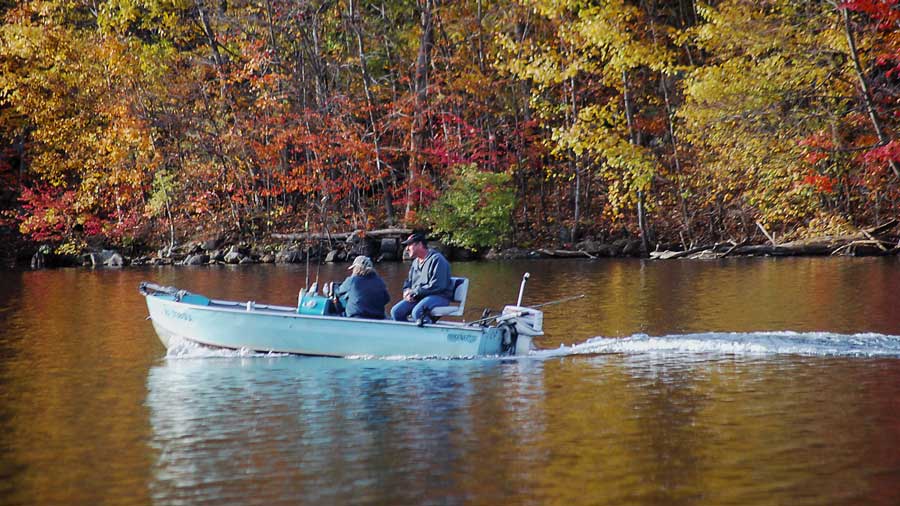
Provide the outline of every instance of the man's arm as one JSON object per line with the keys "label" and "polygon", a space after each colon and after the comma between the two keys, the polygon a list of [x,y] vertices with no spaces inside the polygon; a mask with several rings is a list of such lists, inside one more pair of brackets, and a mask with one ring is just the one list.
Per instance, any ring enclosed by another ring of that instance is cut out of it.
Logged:
{"label": "man's arm", "polygon": [[450,289],[447,285],[450,279],[450,267],[449,263],[443,256],[435,254],[430,257],[427,263],[423,268],[427,275],[426,280],[414,288],[414,294],[416,298],[421,298],[429,295],[444,294]]}
{"label": "man's arm", "polygon": [[408,275],[404,283],[402,288],[404,293],[413,286],[413,280],[416,270],[415,259],[413,259],[412,264],[408,273]]}
{"label": "man's arm", "polygon": [[417,259],[413,259],[407,278],[403,285],[402,290],[402,299],[406,300],[410,302],[414,302],[414,298],[412,294],[412,288],[414,280],[417,271],[416,266]]}
{"label": "man's arm", "polygon": [[351,281],[352,277],[351,275],[344,280],[340,286],[336,288],[335,297],[342,297],[349,293],[352,287]]}

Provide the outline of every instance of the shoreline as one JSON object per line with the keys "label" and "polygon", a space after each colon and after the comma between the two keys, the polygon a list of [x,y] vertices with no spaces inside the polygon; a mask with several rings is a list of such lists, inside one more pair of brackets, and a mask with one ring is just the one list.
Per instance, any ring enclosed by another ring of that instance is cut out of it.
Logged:
{"label": "shoreline", "polygon": [[[680,260],[711,260],[731,258],[778,257],[866,257],[895,256],[900,253],[900,243],[881,240],[861,240],[844,237],[828,237],[780,244],[752,244],[725,242],[685,249],[660,248],[647,254],[641,253],[638,239],[608,244],[594,243],[587,247],[567,249],[557,248],[525,248],[515,247],[474,252],[437,243],[430,244],[453,262],[480,261],[573,259],[580,260],[621,259],[629,258],[657,261]],[[209,250],[198,243],[189,243],[183,247],[151,255],[128,256],[114,250],[102,250],[74,256],[58,255],[40,250],[31,257],[30,270],[53,268],[115,268],[157,266],[195,266],[277,264],[296,264],[309,263],[348,263],[358,255],[370,256],[376,263],[409,261],[390,251],[373,251],[356,247],[310,248],[306,250],[299,248],[296,244],[282,245],[280,249],[272,245],[258,247],[243,245],[222,246]],[[9,270],[29,269],[28,263],[17,262],[6,265]]]}
{"label": "shoreline", "polygon": [[[222,238],[190,241],[153,252],[143,251],[136,255],[128,255],[113,249],[100,249],[75,255],[57,255],[49,245],[41,245],[31,257],[30,266],[33,270],[58,267],[107,267],[177,265],[224,265],[320,263],[345,263],[360,255],[368,256],[376,262],[404,261],[406,256],[401,241],[410,233],[410,229],[393,228],[369,231],[360,230],[331,234],[272,234],[268,241],[227,240]],[[438,240],[429,240],[429,246],[439,251],[451,261],[580,258],[590,260],[602,258],[642,258],[654,260],[698,259],[702,260],[738,257],[842,256],[893,256],[900,253],[900,237],[889,233],[898,225],[898,220],[892,220],[877,227],[859,230],[854,234],[827,236],[778,243],[767,234],[768,243],[756,243],[728,241],[696,246],[659,244],[650,252],[642,250],[641,240],[636,238],[621,238],[607,243],[591,238],[572,244],[532,248],[513,247],[474,251],[450,245]],[[18,262],[10,262],[9,267],[16,269]]]}

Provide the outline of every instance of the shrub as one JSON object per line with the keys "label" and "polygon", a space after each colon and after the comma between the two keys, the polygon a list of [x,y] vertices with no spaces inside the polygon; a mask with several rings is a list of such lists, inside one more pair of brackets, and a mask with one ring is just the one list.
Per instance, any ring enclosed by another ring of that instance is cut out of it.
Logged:
{"label": "shrub", "polygon": [[471,249],[498,246],[508,237],[511,231],[511,216],[515,203],[515,193],[511,185],[511,175],[504,173],[495,173],[480,171],[476,165],[461,165],[456,167],[452,184],[432,205],[425,216],[435,233],[445,236],[448,244]]}

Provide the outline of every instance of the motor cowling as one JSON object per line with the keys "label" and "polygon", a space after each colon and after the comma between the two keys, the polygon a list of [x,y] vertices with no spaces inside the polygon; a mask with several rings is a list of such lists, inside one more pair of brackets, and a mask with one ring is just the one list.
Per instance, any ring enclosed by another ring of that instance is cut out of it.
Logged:
{"label": "motor cowling", "polygon": [[543,326],[543,312],[535,309],[526,307],[509,305],[505,306],[501,314],[500,320],[509,322],[514,324],[516,333],[520,335],[535,336],[543,335],[542,324]]}

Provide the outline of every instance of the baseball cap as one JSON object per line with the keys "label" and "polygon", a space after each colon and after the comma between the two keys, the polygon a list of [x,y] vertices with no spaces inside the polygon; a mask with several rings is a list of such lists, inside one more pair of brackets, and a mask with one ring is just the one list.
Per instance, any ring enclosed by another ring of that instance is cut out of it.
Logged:
{"label": "baseball cap", "polygon": [[361,255],[356,257],[352,263],[348,268],[348,270],[352,269],[357,266],[360,266],[367,269],[373,269],[374,267],[372,260],[366,256]]}
{"label": "baseball cap", "polygon": [[425,244],[427,241],[425,235],[421,233],[414,233],[410,235],[401,244],[405,246],[411,244],[418,242]]}

